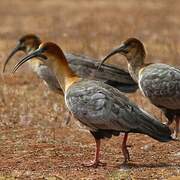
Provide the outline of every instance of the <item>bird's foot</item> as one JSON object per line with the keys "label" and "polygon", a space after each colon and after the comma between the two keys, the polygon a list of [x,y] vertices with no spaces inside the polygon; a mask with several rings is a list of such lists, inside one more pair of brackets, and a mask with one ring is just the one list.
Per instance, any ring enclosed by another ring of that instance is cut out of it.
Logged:
{"label": "bird's foot", "polygon": [[123,168],[127,169],[129,166],[128,161],[126,160],[124,160],[120,166],[122,168]]}
{"label": "bird's foot", "polygon": [[127,148],[128,147],[132,147],[129,145],[127,145],[123,147],[122,150],[124,156],[124,160],[123,164],[127,164],[128,161],[130,161],[130,157],[129,152]]}
{"label": "bird's foot", "polygon": [[91,161],[87,163],[83,163],[83,166],[87,167],[91,167],[96,168],[99,166],[106,166],[106,163],[99,161],[93,160],[95,161]]}
{"label": "bird's foot", "polygon": [[127,165],[130,160],[130,157],[128,153],[126,157],[124,157],[124,160],[122,164],[125,165]]}

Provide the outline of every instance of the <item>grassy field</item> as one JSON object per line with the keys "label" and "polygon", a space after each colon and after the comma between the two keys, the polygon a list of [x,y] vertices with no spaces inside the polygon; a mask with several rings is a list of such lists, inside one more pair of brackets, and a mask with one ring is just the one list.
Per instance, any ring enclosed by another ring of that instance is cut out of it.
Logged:
{"label": "grassy field", "polygon": [[[10,72],[17,59],[23,55],[23,53],[19,53],[8,67],[7,73],[0,77],[0,175],[0,179],[47,179],[51,180],[58,179],[110,179],[114,180],[121,179],[180,179],[180,158],[179,143],[173,142],[165,144],[157,142],[146,136],[140,135],[130,135],[128,143],[131,145],[130,152],[132,160],[126,168],[121,165],[123,158],[121,151],[122,136],[113,138],[107,141],[103,141],[101,154],[103,161],[107,162],[107,166],[95,169],[83,167],[81,162],[91,160],[93,156],[95,144],[93,138],[87,131],[80,127],[75,119],[71,119],[70,124],[66,125],[65,121],[67,113],[64,107],[63,98],[48,91],[45,85],[32,71],[27,64],[23,66],[16,75],[12,75]],[[79,54],[84,54],[99,59],[105,55],[111,48],[116,46],[129,37],[136,37],[141,39],[145,44],[147,52],[147,62],[161,62],[180,66],[180,13],[179,9],[180,5],[180,0],[153,0],[149,1],[137,0],[118,0],[114,1],[106,0],[93,0],[89,1],[85,0],[51,0],[31,0],[27,1],[19,0],[1,0],[0,11],[0,56],[1,60],[0,69],[8,54],[15,45],[18,38],[27,33],[37,33],[44,41],[49,40],[58,43],[64,51]],[[154,107],[138,92],[129,96],[131,99],[161,120],[165,122],[165,119],[160,111]],[[122,67],[126,68],[126,64],[122,57],[117,55],[113,58],[115,63]]]}

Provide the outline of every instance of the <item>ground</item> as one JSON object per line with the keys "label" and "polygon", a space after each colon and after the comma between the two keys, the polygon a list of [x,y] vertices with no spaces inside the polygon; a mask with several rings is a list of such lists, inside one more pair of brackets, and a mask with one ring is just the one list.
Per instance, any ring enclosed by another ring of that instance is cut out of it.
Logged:
{"label": "ground", "polygon": [[[101,157],[103,161],[107,163],[106,167],[90,168],[86,168],[81,164],[85,161],[92,160],[95,146],[94,140],[90,134],[78,124],[76,120],[72,118],[69,124],[66,125],[67,110],[64,107],[63,98],[58,95],[48,91],[45,85],[27,65],[23,66],[16,75],[12,75],[10,72],[17,59],[24,54],[20,53],[14,57],[8,68],[6,74],[1,75],[0,82],[0,159],[0,179],[72,179],[113,179],[180,179],[180,154],[178,142],[160,143],[144,135],[134,134],[130,135],[128,142],[131,146],[130,150],[131,160],[127,166],[122,166],[123,158],[122,153],[120,149],[123,135],[102,142]],[[180,3],[178,0],[155,0],[147,1],[129,0],[123,1],[93,0],[89,1],[85,0],[68,1],[62,0],[33,0],[29,1],[17,0],[1,0],[0,13],[0,20],[1,24],[0,33],[0,56],[1,60],[0,69],[8,54],[15,45],[18,38],[27,33],[36,33],[44,40],[49,40],[58,43],[64,51],[79,54],[85,54],[98,59],[104,56],[110,49],[119,45],[121,41],[131,37],[138,37],[145,43],[148,62],[161,62],[180,66],[180,20],[179,22],[180,13],[179,9]],[[160,111],[149,103],[139,92],[128,96],[140,106],[144,108],[162,121],[166,120]],[[115,63],[126,69],[126,64],[122,57],[117,55],[111,63]]]}

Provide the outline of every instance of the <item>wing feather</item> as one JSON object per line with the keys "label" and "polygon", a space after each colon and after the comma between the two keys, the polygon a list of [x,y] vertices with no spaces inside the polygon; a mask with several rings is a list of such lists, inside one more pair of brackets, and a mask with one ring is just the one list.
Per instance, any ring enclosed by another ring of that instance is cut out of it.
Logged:
{"label": "wing feather", "polygon": [[152,64],[145,68],[145,69],[140,77],[139,86],[140,84],[140,89],[143,91],[144,95],[148,97],[151,101],[151,102],[157,106],[164,107],[171,109],[180,109],[180,70],[171,66],[164,64]]}

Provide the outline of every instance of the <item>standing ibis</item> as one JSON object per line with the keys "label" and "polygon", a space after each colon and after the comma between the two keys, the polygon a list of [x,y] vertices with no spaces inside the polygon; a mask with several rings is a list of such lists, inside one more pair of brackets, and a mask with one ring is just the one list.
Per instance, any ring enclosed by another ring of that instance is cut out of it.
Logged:
{"label": "standing ibis", "polygon": [[143,95],[149,99],[151,103],[160,108],[164,113],[168,120],[168,126],[174,121],[176,122],[176,126],[174,135],[177,139],[179,130],[180,122],[180,69],[166,64],[158,63],[154,63],[148,64],[144,63],[146,54],[145,49],[143,43],[139,40],[135,38],[130,38],[124,42],[118,47],[114,49],[105,57],[103,59],[101,64],[103,64],[108,58],[117,53],[124,55],[127,59],[129,72],[134,80],[138,83],[140,89]]}
{"label": "standing ibis", "polygon": [[126,143],[127,139],[128,133],[138,133],[145,134],[161,142],[167,142],[172,140],[171,132],[168,126],[163,124],[150,115],[133,103],[123,94],[118,90],[107,84],[101,81],[93,80],[82,78],[75,74],[69,66],[68,62],[63,52],[60,47],[55,44],[50,42],[46,42],[41,44],[38,49],[28,55],[20,60],[14,67],[13,72],[14,72],[24,63],[29,60],[33,58],[38,58],[52,70],[56,77],[63,91],[66,105],[68,109],[73,115],[77,119],[84,125],[88,127],[92,135],[94,136],[96,144],[96,148],[95,159],[87,166],[92,166],[96,167],[101,164],[99,156],[100,148],[100,143],[101,139],[106,138],[111,138],[113,135],[118,136],[121,132],[125,133],[125,134],[122,146],[122,150],[124,157],[124,162],[127,162],[129,159],[129,154]]}

